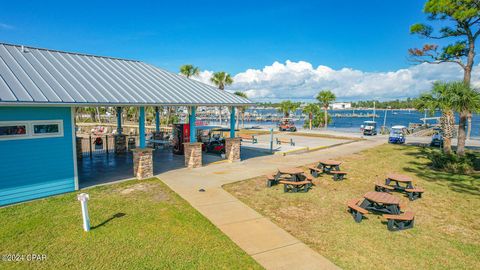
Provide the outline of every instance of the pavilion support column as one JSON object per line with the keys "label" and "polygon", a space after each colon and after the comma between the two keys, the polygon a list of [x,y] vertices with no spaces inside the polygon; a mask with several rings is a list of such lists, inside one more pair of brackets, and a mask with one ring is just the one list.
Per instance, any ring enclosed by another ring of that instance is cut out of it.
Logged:
{"label": "pavilion support column", "polygon": [[122,107],[118,107],[116,108],[117,114],[117,133],[114,137],[114,148],[115,154],[125,154],[127,151],[127,146],[126,137],[123,133],[122,122]]}
{"label": "pavilion support column", "polygon": [[150,148],[146,148],[145,133],[145,108],[140,106],[139,115],[139,133],[140,141],[139,148],[133,150],[134,176],[139,180],[152,177],[153,175],[153,159],[152,155],[154,150]]}
{"label": "pavilion support column", "polygon": [[153,134],[153,139],[158,140],[162,140],[163,138],[160,128],[160,112],[158,107],[155,107],[155,132]]}
{"label": "pavilion support column", "polygon": [[231,107],[230,116],[230,138],[226,138],[225,141],[225,149],[226,159],[230,162],[237,162],[241,160],[240,156],[241,150],[241,138],[239,137],[235,137],[235,107]]}
{"label": "pavilion support column", "polygon": [[196,133],[196,125],[195,127],[196,119],[196,106],[192,106],[189,111],[190,142],[184,143],[184,148],[185,166],[189,168],[195,168],[202,167],[202,142],[197,142]]}

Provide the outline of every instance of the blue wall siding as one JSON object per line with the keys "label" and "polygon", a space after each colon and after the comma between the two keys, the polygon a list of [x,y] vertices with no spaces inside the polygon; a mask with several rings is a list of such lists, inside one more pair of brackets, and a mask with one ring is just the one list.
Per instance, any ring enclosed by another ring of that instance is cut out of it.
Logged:
{"label": "blue wall siding", "polygon": [[4,205],[43,197],[75,190],[75,176],[72,144],[71,109],[67,107],[0,107],[0,121],[56,120],[63,120],[64,137],[8,140],[0,140],[0,205]]}

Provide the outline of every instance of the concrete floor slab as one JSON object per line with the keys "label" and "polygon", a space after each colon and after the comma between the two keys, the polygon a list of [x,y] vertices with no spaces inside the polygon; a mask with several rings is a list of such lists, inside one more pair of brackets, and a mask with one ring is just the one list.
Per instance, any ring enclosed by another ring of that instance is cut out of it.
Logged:
{"label": "concrete floor slab", "polygon": [[276,225],[266,218],[257,219],[217,226],[233,240],[233,241],[250,255],[252,255],[290,245],[297,243],[300,241]]}

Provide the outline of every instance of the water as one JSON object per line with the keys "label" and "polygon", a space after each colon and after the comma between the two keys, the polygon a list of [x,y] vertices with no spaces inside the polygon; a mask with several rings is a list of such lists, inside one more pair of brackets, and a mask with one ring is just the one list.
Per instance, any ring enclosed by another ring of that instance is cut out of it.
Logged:
{"label": "water", "polygon": [[[378,128],[383,125],[385,113],[386,113],[386,126],[389,127],[396,125],[403,125],[408,127],[409,123],[423,123],[420,119],[424,117],[424,112],[420,112],[415,110],[388,110],[378,109],[374,112],[380,117],[375,118]],[[346,132],[359,132],[360,126],[364,121],[373,120],[372,117],[361,117],[357,118],[345,117],[336,117],[332,116],[332,123],[329,124],[328,129]],[[472,128],[471,137],[480,137],[480,115],[475,113],[472,117]],[[373,110],[329,110],[329,115],[340,114],[350,114],[354,113],[359,114],[373,114]],[[270,127],[275,127],[277,123],[268,121],[245,121],[245,127],[255,126]],[[260,109],[247,109],[246,111],[251,113],[255,112],[262,115],[282,115],[274,109]],[[304,120],[298,120],[294,122],[299,129],[303,128]],[[298,110],[290,117],[297,118],[301,116],[301,111]],[[440,112],[437,112],[432,116],[437,117],[441,116]],[[430,120],[426,122],[432,124],[436,123],[436,120]],[[458,115],[456,115],[456,122],[458,125]],[[427,117],[431,117],[428,114]]]}

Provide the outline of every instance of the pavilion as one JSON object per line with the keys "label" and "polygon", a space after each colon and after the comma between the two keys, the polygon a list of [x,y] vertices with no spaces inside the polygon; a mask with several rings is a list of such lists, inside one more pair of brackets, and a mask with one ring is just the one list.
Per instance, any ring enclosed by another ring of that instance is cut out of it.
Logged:
{"label": "pavilion", "polygon": [[[201,144],[196,142],[195,115],[197,106],[226,106],[230,108],[230,137],[226,141],[226,156],[229,161],[239,160],[240,142],[235,136],[235,107],[252,105],[252,101],[139,61],[68,52],[0,43],[0,206],[72,191],[79,189],[78,179],[77,158],[78,141],[76,137],[75,120],[75,107],[115,107],[117,111],[117,134],[115,138],[115,149],[120,153],[125,149],[125,139],[122,133],[121,112],[123,107],[139,107],[139,148],[135,149],[133,154],[134,176],[142,179],[153,175],[151,149],[146,147],[145,132],[145,106],[185,106],[189,108],[190,142],[185,144],[185,164],[190,167],[201,167]],[[156,131],[160,130],[159,112],[156,108]]]}

